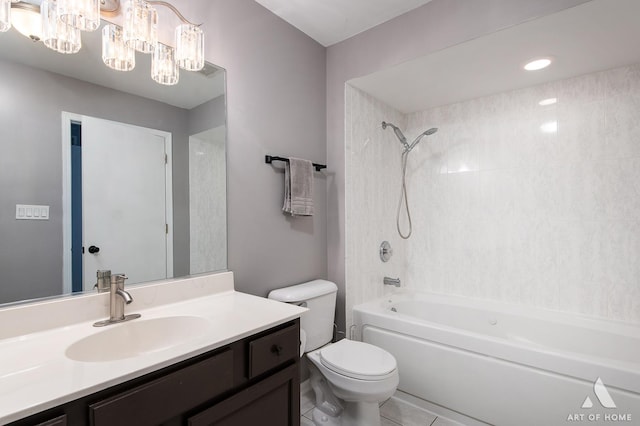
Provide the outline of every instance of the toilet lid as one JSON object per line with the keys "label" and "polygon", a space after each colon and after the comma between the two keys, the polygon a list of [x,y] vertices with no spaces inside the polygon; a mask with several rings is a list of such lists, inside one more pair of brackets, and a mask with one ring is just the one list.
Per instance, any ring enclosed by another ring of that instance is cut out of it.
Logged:
{"label": "toilet lid", "polygon": [[323,365],[337,373],[350,377],[363,380],[381,380],[388,377],[396,368],[396,361],[394,357],[386,351],[373,345],[361,342],[344,339],[320,350],[320,360]]}

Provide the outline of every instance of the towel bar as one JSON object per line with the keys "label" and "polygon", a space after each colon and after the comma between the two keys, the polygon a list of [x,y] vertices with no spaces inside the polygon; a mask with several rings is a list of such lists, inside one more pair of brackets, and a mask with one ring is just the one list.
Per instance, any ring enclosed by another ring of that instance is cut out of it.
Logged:
{"label": "towel bar", "polygon": [[[270,164],[274,161],[278,161],[289,162],[289,159],[284,157],[265,155],[265,163]],[[326,168],[328,166],[322,164],[312,163],[316,171],[319,171]]]}

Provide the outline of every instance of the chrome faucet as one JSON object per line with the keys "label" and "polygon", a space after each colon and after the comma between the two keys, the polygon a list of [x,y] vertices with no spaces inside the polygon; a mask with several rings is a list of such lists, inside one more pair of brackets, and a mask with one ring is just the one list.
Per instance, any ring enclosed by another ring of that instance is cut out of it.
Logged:
{"label": "chrome faucet", "polygon": [[388,277],[384,277],[383,281],[384,285],[389,285],[397,287],[399,287],[401,286],[401,282],[400,278],[396,278],[396,279]]}
{"label": "chrome faucet", "polygon": [[110,318],[107,320],[99,321],[94,324],[95,327],[100,327],[127,321],[138,318],[142,315],[136,314],[124,315],[124,304],[130,304],[133,300],[130,294],[124,290],[124,281],[128,278],[123,274],[116,274],[111,275],[110,290]]}

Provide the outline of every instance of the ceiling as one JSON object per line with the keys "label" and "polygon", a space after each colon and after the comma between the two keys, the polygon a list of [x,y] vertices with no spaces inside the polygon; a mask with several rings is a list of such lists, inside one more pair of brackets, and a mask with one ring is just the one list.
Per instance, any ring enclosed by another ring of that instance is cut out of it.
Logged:
{"label": "ceiling", "polygon": [[342,41],[423,5],[432,0],[255,0],[269,10],[326,47]]}
{"label": "ceiling", "polygon": [[[640,38],[640,26],[637,21],[640,14],[640,0],[593,0],[575,7],[454,46],[373,74],[352,80],[349,83],[381,100],[403,113],[408,113],[425,110],[430,108],[540,84],[640,62],[640,50],[637,42]],[[522,70],[523,65],[531,59],[552,56],[555,60],[550,67],[541,71],[529,72]]]}

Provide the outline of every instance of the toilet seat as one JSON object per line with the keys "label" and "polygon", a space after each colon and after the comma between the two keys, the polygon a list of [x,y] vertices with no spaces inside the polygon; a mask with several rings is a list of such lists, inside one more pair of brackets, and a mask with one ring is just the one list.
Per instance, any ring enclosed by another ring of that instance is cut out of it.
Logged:
{"label": "toilet seat", "polygon": [[376,346],[361,342],[344,339],[329,345],[319,350],[319,356],[321,364],[336,373],[352,378],[371,381],[382,380],[386,379],[393,375],[397,366],[395,358],[386,351]]}

